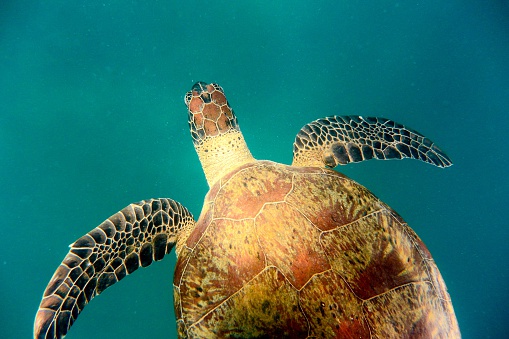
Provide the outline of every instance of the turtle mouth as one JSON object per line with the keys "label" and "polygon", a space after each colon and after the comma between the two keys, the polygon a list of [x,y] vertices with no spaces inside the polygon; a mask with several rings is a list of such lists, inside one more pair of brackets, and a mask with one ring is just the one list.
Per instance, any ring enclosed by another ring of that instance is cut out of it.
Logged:
{"label": "turtle mouth", "polygon": [[214,84],[210,84],[210,85],[202,81],[198,81],[192,86],[191,90],[186,93],[184,100],[187,107],[189,108],[190,103],[193,96],[200,96],[204,103],[209,103],[211,102],[210,89],[207,87],[211,86],[213,88],[215,87]]}
{"label": "turtle mouth", "polygon": [[207,91],[207,88],[208,84],[202,81],[198,81],[192,86],[191,90],[192,92],[196,92],[199,94],[200,94]]}

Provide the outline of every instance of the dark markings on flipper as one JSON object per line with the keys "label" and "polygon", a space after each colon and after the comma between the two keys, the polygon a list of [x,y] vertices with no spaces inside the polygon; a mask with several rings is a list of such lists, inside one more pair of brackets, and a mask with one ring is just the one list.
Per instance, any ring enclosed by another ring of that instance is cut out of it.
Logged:
{"label": "dark markings on flipper", "polygon": [[312,122],[304,126],[297,135],[294,143],[293,166],[316,166],[321,164],[332,168],[340,164],[344,164],[372,159],[391,159],[414,158],[441,167],[447,167],[452,165],[451,159],[429,139],[418,132],[398,123],[384,118],[352,116],[330,116]]}
{"label": "dark markings on flipper", "polygon": [[45,291],[34,323],[34,338],[63,338],[79,314],[90,300],[112,285],[140,267],[146,267],[154,261],[161,260],[175,245],[180,229],[194,226],[194,219],[190,212],[181,204],[170,199],[151,199],[129,205],[106,220],[100,225],[73,243],[70,250],[54,274]]}

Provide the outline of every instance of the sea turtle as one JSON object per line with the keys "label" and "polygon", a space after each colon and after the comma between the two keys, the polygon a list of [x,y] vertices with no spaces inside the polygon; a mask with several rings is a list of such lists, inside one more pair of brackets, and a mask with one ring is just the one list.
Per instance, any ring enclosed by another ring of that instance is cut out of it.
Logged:
{"label": "sea turtle", "polygon": [[85,306],[92,298],[139,268],[161,259],[175,247],[178,258],[174,276],[174,302],[179,338],[451,338],[460,336],[458,325],[444,281],[425,245],[400,216],[361,185],[331,169],[337,165],[372,159],[414,158],[442,167],[451,166],[451,160],[425,136],[398,123],[382,118],[351,116],[331,116],[314,121],[304,126],[295,138],[292,166],[266,161],[255,160],[247,147],[234,114],[220,85],[197,82],[185,96],[192,138],[210,188],[198,221],[180,203],[168,198],[146,200],[131,204],[76,241],[48,284],[35,319],[34,338],[60,338],[64,336]]}

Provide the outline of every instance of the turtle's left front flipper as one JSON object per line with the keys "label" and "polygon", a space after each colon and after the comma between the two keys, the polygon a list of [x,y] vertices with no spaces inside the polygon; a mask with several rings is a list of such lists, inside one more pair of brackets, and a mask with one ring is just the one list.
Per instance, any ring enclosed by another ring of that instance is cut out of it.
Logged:
{"label": "turtle's left front flipper", "polygon": [[330,116],[312,122],[304,126],[297,135],[294,143],[293,158],[293,166],[315,166],[319,167],[326,166],[332,168],[340,164],[344,164],[372,159],[391,159],[414,158],[441,167],[447,167],[453,164],[450,158],[429,139],[420,133],[401,124],[384,118],[353,116]]}
{"label": "turtle's left front flipper", "polygon": [[129,205],[106,220],[100,225],[73,243],[69,252],[54,274],[45,291],[34,324],[34,339],[63,338],[86,304],[95,296],[140,267],[146,267],[154,261],[160,260],[174,247],[182,233],[188,233],[194,226],[195,222],[191,213],[181,204],[170,199],[151,199]]}

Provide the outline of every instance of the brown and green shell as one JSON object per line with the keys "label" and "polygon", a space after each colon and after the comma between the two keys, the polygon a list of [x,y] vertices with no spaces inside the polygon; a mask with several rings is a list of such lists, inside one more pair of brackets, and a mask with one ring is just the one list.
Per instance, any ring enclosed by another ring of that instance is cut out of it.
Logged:
{"label": "brown and green shell", "polygon": [[459,332],[449,296],[441,276],[428,250],[419,238],[396,213],[362,186],[341,174],[329,169],[292,167],[266,161],[246,165],[224,177],[212,186],[197,225],[180,252],[174,280],[175,304],[179,335],[184,338],[205,338],[214,337],[237,338],[441,338],[459,337]]}

